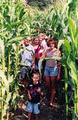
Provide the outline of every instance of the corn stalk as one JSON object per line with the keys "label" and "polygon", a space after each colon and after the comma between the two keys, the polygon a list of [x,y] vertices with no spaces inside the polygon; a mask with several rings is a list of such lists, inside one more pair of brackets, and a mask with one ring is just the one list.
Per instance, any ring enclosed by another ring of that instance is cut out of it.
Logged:
{"label": "corn stalk", "polygon": [[67,95],[68,91],[68,73],[66,65],[64,68],[65,70],[65,98],[66,110],[66,120],[68,120],[68,93]]}
{"label": "corn stalk", "polygon": [[[5,73],[5,52],[3,51],[3,55],[2,55],[2,69],[3,69],[3,71]],[[3,120],[3,101],[1,102],[1,109],[2,109],[2,111],[1,111],[1,120]],[[3,24],[4,24],[4,20],[2,19],[2,38],[4,42]],[[1,97],[3,98],[3,86],[1,91]],[[4,11],[4,9],[2,8],[2,15]],[[2,5],[3,5],[3,2],[2,2]],[[4,48],[3,50],[6,49]],[[3,82],[2,83],[3,84]],[[3,43],[4,44],[4,43]],[[4,46],[4,45],[3,46]]]}
{"label": "corn stalk", "polygon": [[[15,56],[16,61],[15,64],[16,64],[15,69],[14,71],[14,67],[13,70],[14,72],[16,69],[16,72],[14,78],[17,74],[17,71],[18,65],[17,67],[18,59],[18,46],[16,50],[16,55],[13,50],[12,45],[14,42],[16,45],[18,40],[18,44],[23,38],[23,34],[20,35],[21,31],[23,30],[24,20],[25,19],[24,12],[24,8],[18,1],[15,5],[14,1],[9,1],[10,0],[6,1],[2,1],[2,3],[0,3],[0,15],[1,27],[2,27],[0,31],[0,36],[2,40],[0,42],[0,46],[2,41],[3,43],[4,48],[3,51],[4,49],[4,54],[2,54],[2,65],[3,73],[1,70],[0,73],[1,75],[1,71],[3,75],[2,77],[0,74],[1,89],[0,98],[1,107],[0,116],[1,117],[0,120],[1,120],[5,119],[3,118],[6,114],[7,120],[9,120],[9,111],[10,107],[9,102],[10,100],[13,102],[14,99],[15,100],[18,95],[18,94],[15,93],[14,90],[10,91],[9,88],[9,87],[12,88],[12,84],[15,88],[17,92],[17,87],[15,84],[14,86],[15,82],[13,83],[13,80],[11,76],[10,76],[12,73],[12,68],[11,70],[12,64],[11,66],[12,60],[12,54],[14,54],[15,54]],[[17,18],[17,14],[19,18],[19,21]],[[13,94],[13,100],[12,100],[11,99],[12,99],[12,94]],[[24,29],[25,31],[25,26]],[[17,10],[18,8],[18,12]],[[15,21],[16,19],[17,21]],[[18,30],[17,28],[18,26]],[[8,57],[7,55],[8,53]],[[5,68],[6,66],[6,70]],[[4,102],[5,101],[7,102]]]}

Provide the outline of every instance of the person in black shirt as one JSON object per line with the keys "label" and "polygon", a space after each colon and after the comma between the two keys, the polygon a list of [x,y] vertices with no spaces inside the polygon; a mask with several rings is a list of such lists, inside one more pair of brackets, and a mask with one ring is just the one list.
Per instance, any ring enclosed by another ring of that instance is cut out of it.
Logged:
{"label": "person in black shirt", "polygon": [[31,76],[32,80],[31,82],[28,86],[28,102],[26,110],[28,113],[28,120],[31,120],[31,113],[34,113],[35,115],[36,120],[39,120],[38,114],[40,113],[39,105],[40,103],[40,99],[41,95],[43,95],[41,88],[41,84],[39,79],[40,77],[39,78],[39,73],[36,71],[32,73],[32,78]]}

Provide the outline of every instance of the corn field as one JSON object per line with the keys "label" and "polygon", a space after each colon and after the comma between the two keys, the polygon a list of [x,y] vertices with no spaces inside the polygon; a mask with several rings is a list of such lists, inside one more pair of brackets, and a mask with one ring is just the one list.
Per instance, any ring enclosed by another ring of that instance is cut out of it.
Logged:
{"label": "corn field", "polygon": [[[63,75],[64,79],[64,85],[65,85],[63,90],[65,94],[65,108],[66,120],[68,120],[69,113],[73,114],[72,115],[72,120],[77,120],[78,118],[78,6],[78,1],[76,0],[68,0],[60,1],[56,4],[52,5],[47,11],[45,8],[45,12],[39,11],[39,10],[35,8],[34,10],[26,5],[20,0],[0,0],[0,120],[5,120],[5,115],[7,119],[8,120],[9,120],[9,112],[12,106],[15,110],[16,109],[18,101],[23,97],[19,95],[19,75],[21,71],[19,68],[20,64],[20,52],[21,52],[20,48],[20,44],[23,38],[27,36],[31,36],[32,37],[37,34],[35,30],[40,29],[41,32],[46,31],[47,35],[51,34],[54,39],[58,40],[58,49],[62,48],[61,49],[62,54],[61,61],[64,71]],[[70,91],[69,89],[70,86]]]}

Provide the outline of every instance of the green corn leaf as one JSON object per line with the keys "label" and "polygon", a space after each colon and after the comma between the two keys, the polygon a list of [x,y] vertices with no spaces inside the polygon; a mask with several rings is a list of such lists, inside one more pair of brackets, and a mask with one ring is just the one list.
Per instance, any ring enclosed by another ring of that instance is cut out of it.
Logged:
{"label": "green corn leaf", "polygon": [[61,57],[53,57],[51,58],[44,58],[40,60],[39,60],[38,64],[40,75],[41,73],[41,66],[43,61],[45,60],[45,61],[54,59],[52,60],[61,60]]}
{"label": "green corn leaf", "polygon": [[16,37],[11,39],[4,45],[8,46],[14,43],[20,42],[24,37]]}
{"label": "green corn leaf", "polygon": [[69,112],[70,110],[78,119],[78,114],[74,112],[76,111],[73,110],[73,108],[69,108]]}
{"label": "green corn leaf", "polygon": [[17,25],[21,25],[25,22],[19,21],[17,22],[11,23],[10,26],[12,27],[16,27]]}
{"label": "green corn leaf", "polygon": [[7,95],[6,100],[7,105],[8,105],[11,98],[11,93],[10,91]]}
{"label": "green corn leaf", "polygon": [[5,104],[3,108],[3,116],[7,115],[6,114],[6,112],[8,108],[7,104]]}
{"label": "green corn leaf", "polygon": [[64,40],[65,51],[67,55],[69,55],[71,51],[71,49],[70,42],[66,40]]}
{"label": "green corn leaf", "polygon": [[42,58],[40,61],[39,59],[38,66],[40,74],[41,76],[41,67],[43,60]]}
{"label": "green corn leaf", "polygon": [[[69,78],[68,81],[69,86],[70,85],[72,90],[76,89],[74,88],[75,84],[75,82],[73,78]],[[72,73],[69,72],[70,77],[71,75],[70,74]]]}
{"label": "green corn leaf", "polygon": [[6,100],[1,97],[0,98],[0,103],[2,100],[5,104],[6,102]]}
{"label": "green corn leaf", "polygon": [[59,40],[57,48],[60,49],[60,47],[64,44],[64,40]]}
{"label": "green corn leaf", "polygon": [[17,47],[15,43],[13,43],[12,46],[14,50],[15,51],[16,51],[16,47]]}
{"label": "green corn leaf", "polygon": [[12,101],[14,101],[15,100],[17,96],[17,92],[14,92],[13,94]]}
{"label": "green corn leaf", "polygon": [[20,12],[19,19],[21,20],[24,14],[25,14],[24,9],[23,7]]}
{"label": "green corn leaf", "polygon": [[75,80],[76,84],[78,83],[77,78],[77,71],[75,65],[76,64],[72,61],[70,60],[72,59],[68,60],[68,65],[71,71],[70,74],[71,77]]}
{"label": "green corn leaf", "polygon": [[2,55],[3,57],[4,55],[4,41],[2,40],[0,40],[0,48]]}
{"label": "green corn leaf", "polygon": [[8,86],[8,80],[6,78],[6,76],[5,76],[3,71],[1,69],[0,71],[0,77],[2,81],[3,81],[5,86]]}
{"label": "green corn leaf", "polygon": [[74,37],[74,41],[77,52],[78,55],[78,29],[76,29],[76,32]]}
{"label": "green corn leaf", "polygon": [[52,60],[50,59],[57,60],[61,60],[61,57],[53,57],[49,58],[45,58],[42,60]]}
{"label": "green corn leaf", "polygon": [[75,43],[75,39],[74,38],[76,31],[76,24],[74,20],[71,20],[73,19],[69,17],[68,19],[69,21],[69,28],[71,35],[71,37],[74,43]]}

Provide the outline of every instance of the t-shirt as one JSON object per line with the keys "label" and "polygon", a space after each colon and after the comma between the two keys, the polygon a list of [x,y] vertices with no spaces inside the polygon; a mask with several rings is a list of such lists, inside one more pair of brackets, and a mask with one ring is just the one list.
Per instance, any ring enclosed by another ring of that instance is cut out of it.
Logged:
{"label": "t-shirt", "polygon": [[[57,67],[57,60],[49,59],[51,60],[47,60],[46,62],[46,66],[51,67]],[[59,56],[57,55],[58,51],[57,48],[55,51],[51,52],[50,53],[48,49],[47,52],[46,57],[51,58],[52,57]]]}
{"label": "t-shirt", "polygon": [[32,45],[29,45],[24,47],[24,52],[22,53],[21,62],[21,63],[25,63],[23,64],[27,66],[32,66],[33,54],[34,56],[35,52],[34,49]]}
{"label": "t-shirt", "polygon": [[44,39],[41,43],[41,47],[42,45],[46,51],[47,50],[51,47],[48,47],[46,41]]}
{"label": "t-shirt", "polygon": [[34,48],[35,52],[35,59],[39,59],[39,51],[41,50],[41,46],[37,46],[37,48]]}
{"label": "t-shirt", "polygon": [[41,97],[40,93],[37,92],[38,87],[41,88],[41,83],[39,82],[36,84],[31,83],[28,85],[28,89],[30,93],[32,99],[30,100],[29,101],[33,103],[37,103],[40,102],[40,95]]}

